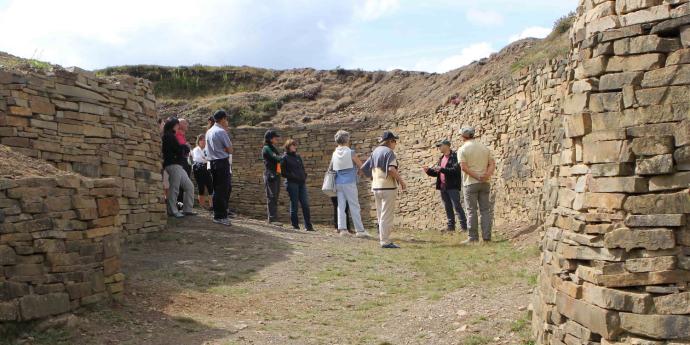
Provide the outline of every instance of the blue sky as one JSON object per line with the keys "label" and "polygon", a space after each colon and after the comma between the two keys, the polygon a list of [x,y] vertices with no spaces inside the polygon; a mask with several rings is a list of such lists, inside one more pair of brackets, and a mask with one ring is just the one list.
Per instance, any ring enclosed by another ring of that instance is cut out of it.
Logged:
{"label": "blue sky", "polygon": [[88,0],[0,0],[0,30],[3,34],[0,50],[23,57],[40,59],[63,65],[95,69],[113,65],[132,64],[187,65],[198,63],[213,65],[246,65],[279,69],[303,67],[331,69],[337,66],[370,70],[404,69],[443,72],[462,66],[499,50],[513,40],[526,37],[543,37],[548,33],[556,19],[577,7],[577,0],[350,0],[268,0],[262,1],[240,0],[128,0],[110,1]]}

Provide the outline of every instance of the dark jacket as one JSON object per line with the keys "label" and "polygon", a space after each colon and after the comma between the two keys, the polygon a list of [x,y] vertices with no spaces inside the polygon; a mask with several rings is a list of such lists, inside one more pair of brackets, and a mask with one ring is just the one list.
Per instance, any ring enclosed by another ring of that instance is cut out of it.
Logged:
{"label": "dark jacket", "polygon": [[265,170],[275,173],[277,172],[277,164],[280,164],[281,160],[281,156],[278,150],[274,146],[269,144],[265,144],[262,150],[262,157],[264,161],[265,166]]}
{"label": "dark jacket", "polygon": [[[461,190],[462,182],[461,184],[462,179],[461,170],[460,164],[458,160],[457,154],[455,151],[451,151],[449,159],[445,168],[441,168],[440,172],[438,173],[430,169],[427,171],[427,175],[434,177],[436,177],[436,189],[441,190],[441,184],[440,173],[445,175],[446,184],[445,189],[448,190]],[[440,167],[443,156],[441,156],[438,161],[437,165]]]}
{"label": "dark jacket", "polygon": [[295,153],[286,153],[281,160],[281,175],[285,177],[288,182],[302,184],[306,182],[307,174],[304,167],[303,161],[301,157]]}
{"label": "dark jacket", "polygon": [[167,167],[169,165],[176,164],[183,165],[186,160],[184,156],[185,149],[184,145],[180,145],[173,131],[172,133],[164,133],[162,137],[162,145],[163,167]]}

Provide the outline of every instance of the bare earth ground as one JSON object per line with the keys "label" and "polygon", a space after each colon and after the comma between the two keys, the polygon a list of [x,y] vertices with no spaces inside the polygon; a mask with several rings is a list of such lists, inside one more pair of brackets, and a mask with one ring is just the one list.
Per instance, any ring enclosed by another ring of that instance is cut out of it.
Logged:
{"label": "bare earth ground", "polygon": [[532,241],[521,241],[522,249],[506,240],[480,246],[459,246],[465,235],[442,235],[436,232],[397,232],[393,236],[403,249],[382,251],[376,241],[337,236],[329,229],[319,227],[317,233],[296,232],[245,219],[235,221],[231,228],[214,225],[206,215],[172,222],[169,230],[146,242],[127,245],[123,253],[123,269],[127,276],[126,292],[121,303],[79,312],[76,327],[25,334],[20,344],[215,344],[469,344],[531,344],[526,310],[535,281],[538,253]]}

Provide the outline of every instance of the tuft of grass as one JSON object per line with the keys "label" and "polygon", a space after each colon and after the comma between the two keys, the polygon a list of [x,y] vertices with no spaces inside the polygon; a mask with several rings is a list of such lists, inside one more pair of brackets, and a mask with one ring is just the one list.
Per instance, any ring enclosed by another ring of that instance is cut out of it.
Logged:
{"label": "tuft of grass", "polygon": [[468,337],[461,343],[464,345],[480,345],[489,344],[490,340],[488,337],[477,335],[472,335]]}

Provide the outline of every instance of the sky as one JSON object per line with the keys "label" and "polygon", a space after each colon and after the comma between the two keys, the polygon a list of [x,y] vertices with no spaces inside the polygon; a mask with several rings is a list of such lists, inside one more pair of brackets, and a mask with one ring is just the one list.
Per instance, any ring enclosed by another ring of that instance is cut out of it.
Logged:
{"label": "sky", "polygon": [[511,42],[526,37],[544,38],[550,32],[555,20],[576,8],[578,0],[253,0],[0,0],[0,50],[25,58],[33,58],[67,66],[77,66],[87,69],[97,69],[115,65],[150,64],[173,66],[198,64],[213,65],[243,65],[279,69],[310,67],[320,69],[342,68],[372,70],[402,69],[442,73],[465,65],[496,52]]}

